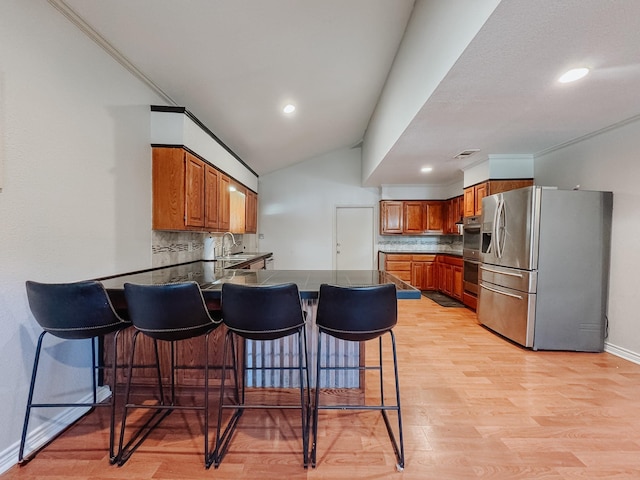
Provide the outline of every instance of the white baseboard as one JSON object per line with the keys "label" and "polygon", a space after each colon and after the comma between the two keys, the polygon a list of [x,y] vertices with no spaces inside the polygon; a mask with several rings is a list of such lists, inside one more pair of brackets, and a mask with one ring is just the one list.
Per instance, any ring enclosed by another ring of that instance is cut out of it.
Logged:
{"label": "white baseboard", "polygon": [[613,345],[609,343],[605,343],[605,347],[604,348],[605,352],[610,353],[614,355],[622,358],[637,364],[640,364],[640,354],[637,353],[619,346]]}
{"label": "white baseboard", "polygon": [[[25,445],[25,458],[32,451],[39,448],[51,440],[63,430],[76,421],[83,415],[89,411],[90,407],[86,407],[82,408],[78,407],[73,408],[71,407],[66,409],[56,416],[52,418],[47,422],[28,432]],[[17,464],[20,442],[19,440],[0,453],[0,475],[8,470],[12,467]],[[97,394],[98,402],[102,402],[111,396],[111,392],[108,386],[103,386],[98,388]],[[92,394],[90,393],[82,399],[78,400],[78,403],[87,403],[92,402]],[[22,429],[22,423],[19,428]]]}

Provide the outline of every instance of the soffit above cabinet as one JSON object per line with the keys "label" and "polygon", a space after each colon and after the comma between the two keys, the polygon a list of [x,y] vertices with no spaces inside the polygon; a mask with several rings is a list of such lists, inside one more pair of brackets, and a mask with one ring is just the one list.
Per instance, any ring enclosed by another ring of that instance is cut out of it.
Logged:
{"label": "soffit above cabinet", "polygon": [[151,106],[151,145],[183,146],[194,152],[216,167],[235,179],[253,191],[258,192],[258,175],[248,167],[225,145],[216,138],[214,134],[187,110],[181,107],[159,107]]}

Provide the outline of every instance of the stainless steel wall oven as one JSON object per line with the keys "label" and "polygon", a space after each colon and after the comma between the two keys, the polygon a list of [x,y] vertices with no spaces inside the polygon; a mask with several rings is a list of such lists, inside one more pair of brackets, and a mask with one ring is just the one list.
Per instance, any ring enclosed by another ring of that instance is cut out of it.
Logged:
{"label": "stainless steel wall oven", "polygon": [[473,216],[471,217],[465,217],[463,221],[463,285],[464,291],[477,297],[478,291],[478,275],[480,263],[481,231],[481,216]]}

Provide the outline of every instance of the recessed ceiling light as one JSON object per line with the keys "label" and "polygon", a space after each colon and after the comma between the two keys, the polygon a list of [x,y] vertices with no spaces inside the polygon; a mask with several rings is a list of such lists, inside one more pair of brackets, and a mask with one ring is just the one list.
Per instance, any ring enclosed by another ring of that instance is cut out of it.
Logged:
{"label": "recessed ceiling light", "polygon": [[422,169],[421,167],[421,172],[424,173],[428,173],[432,171],[434,169],[431,167],[423,167]]}
{"label": "recessed ceiling light", "polygon": [[581,79],[589,73],[589,69],[585,67],[572,69],[563,74],[558,80],[561,83],[567,83],[575,81]]}
{"label": "recessed ceiling light", "polygon": [[291,104],[287,104],[284,108],[283,106],[283,111],[285,114],[289,114],[294,112],[296,108],[295,105]]}

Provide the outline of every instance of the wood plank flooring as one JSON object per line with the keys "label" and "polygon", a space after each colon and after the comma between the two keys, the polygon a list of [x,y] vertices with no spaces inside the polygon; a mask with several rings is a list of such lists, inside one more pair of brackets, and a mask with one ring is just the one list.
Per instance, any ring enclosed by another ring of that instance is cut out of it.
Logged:
{"label": "wood plank flooring", "polygon": [[[402,473],[395,470],[395,459],[380,413],[320,412],[318,468],[305,470],[302,466],[298,411],[246,411],[241,419],[238,432],[220,469],[204,470],[202,455],[202,421],[198,414],[177,412],[171,414],[122,468],[107,464],[107,417],[101,410],[88,415],[21,468],[17,466],[5,473],[1,479],[182,479],[199,478],[234,479],[354,479],[358,478],[439,479],[640,479],[640,366],[605,353],[532,352],[510,343],[478,325],[472,312],[462,308],[444,308],[425,298],[399,302],[399,324],[395,330],[398,340],[407,466]],[[373,379],[368,379],[367,395],[375,396]],[[367,348],[368,356],[376,354],[376,348]],[[389,380],[387,391],[392,394],[392,384]]]}

